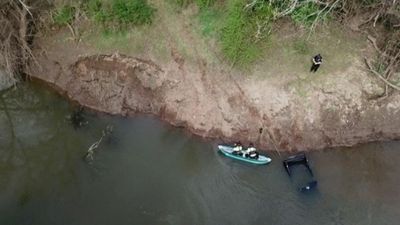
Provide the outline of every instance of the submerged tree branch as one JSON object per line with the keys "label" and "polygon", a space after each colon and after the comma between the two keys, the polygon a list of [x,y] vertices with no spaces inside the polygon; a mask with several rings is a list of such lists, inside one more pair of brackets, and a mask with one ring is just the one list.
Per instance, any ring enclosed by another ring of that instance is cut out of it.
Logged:
{"label": "submerged tree branch", "polygon": [[105,136],[111,134],[113,130],[113,127],[109,125],[103,130],[102,129],[102,134],[100,138],[89,147],[85,156],[86,161],[91,162],[94,160],[94,154],[96,149],[98,148],[102,141]]}

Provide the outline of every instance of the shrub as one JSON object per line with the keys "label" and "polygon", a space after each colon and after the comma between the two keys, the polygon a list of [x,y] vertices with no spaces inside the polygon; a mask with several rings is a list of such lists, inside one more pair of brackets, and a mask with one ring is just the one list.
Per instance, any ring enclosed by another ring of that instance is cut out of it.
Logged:
{"label": "shrub", "polygon": [[84,4],[84,8],[87,15],[94,21],[103,25],[106,30],[117,28],[119,30],[123,30],[129,25],[140,25],[153,23],[152,22],[155,10],[153,7],[148,4],[147,0],[87,0]]}
{"label": "shrub", "polygon": [[266,38],[265,34],[273,15],[273,10],[268,3],[261,2],[250,9],[244,9],[244,2],[239,0],[231,1],[228,11],[228,15],[221,34],[222,51],[228,59],[233,63],[235,63],[242,67],[247,65],[256,59],[261,55],[261,44],[260,40]]}
{"label": "shrub", "polygon": [[75,8],[69,5],[66,5],[57,10],[55,15],[53,17],[54,23],[58,25],[66,25],[72,22],[74,18],[75,12]]}
{"label": "shrub", "polygon": [[305,4],[300,7],[297,8],[292,12],[291,17],[294,21],[300,24],[302,24],[307,26],[311,26],[311,25],[316,18],[317,17],[317,13],[319,9],[318,5],[317,5],[314,3],[310,2],[310,3]]}
{"label": "shrub", "polygon": [[107,11],[101,0],[90,0],[86,3],[85,7],[86,5],[85,9],[89,17],[93,19],[96,22],[104,24],[104,23],[112,20],[112,17],[108,11],[107,13]]}
{"label": "shrub", "polygon": [[123,24],[125,25],[130,24],[139,25],[144,24],[148,24],[152,23],[152,20],[155,9],[148,4],[146,0],[113,0],[111,8],[111,13],[115,21],[119,24]]}
{"label": "shrub", "polygon": [[208,8],[209,7],[213,5],[215,1],[216,0],[196,0],[196,3],[200,9]]}

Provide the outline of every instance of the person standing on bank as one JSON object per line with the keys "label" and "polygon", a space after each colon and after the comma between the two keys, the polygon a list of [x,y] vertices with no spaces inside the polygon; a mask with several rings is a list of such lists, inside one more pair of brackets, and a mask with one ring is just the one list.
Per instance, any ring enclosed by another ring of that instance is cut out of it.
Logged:
{"label": "person standing on bank", "polygon": [[312,58],[312,64],[313,62],[310,72],[316,72],[321,64],[322,64],[322,56],[319,54],[317,55]]}

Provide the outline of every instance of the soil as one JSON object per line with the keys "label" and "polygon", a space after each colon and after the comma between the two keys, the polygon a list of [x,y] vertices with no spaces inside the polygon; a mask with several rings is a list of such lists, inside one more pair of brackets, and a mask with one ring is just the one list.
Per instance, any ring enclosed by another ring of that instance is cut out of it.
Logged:
{"label": "soil", "polygon": [[[267,150],[294,151],[320,149],[338,146],[350,146],[360,143],[383,140],[391,140],[400,138],[400,95],[394,92],[387,98],[376,100],[384,91],[383,84],[365,69],[362,59],[364,54],[370,54],[371,46],[348,43],[367,43],[366,39],[350,33],[343,33],[345,38],[331,35],[337,31],[323,33],[318,37],[312,37],[307,48],[309,52],[298,52],[296,47],[289,47],[303,40],[304,35],[294,35],[283,28],[273,39],[267,52],[271,53],[247,70],[236,69],[222,60],[215,46],[215,40],[206,40],[194,29],[195,25],[193,21],[184,19],[192,16],[194,8],[177,15],[185,18],[169,18],[167,13],[160,12],[156,27],[152,30],[134,30],[139,36],[130,36],[122,41],[129,45],[142,46],[141,50],[121,47],[99,47],[90,34],[79,43],[68,39],[68,30],[53,31],[37,39],[35,53],[39,66],[32,65],[30,75],[52,84],[61,92],[85,106],[96,110],[113,114],[132,116],[139,112],[154,114],[174,125],[186,128],[195,134],[220,140],[225,142],[238,141],[247,144],[251,142],[260,148]],[[316,49],[323,49],[324,64],[316,74],[309,73],[310,57]],[[151,37],[158,33],[163,44],[162,48],[157,48],[152,40],[147,41],[143,36]],[[173,26],[167,26],[171,21],[181,21]],[[318,42],[321,38],[326,42]]]}

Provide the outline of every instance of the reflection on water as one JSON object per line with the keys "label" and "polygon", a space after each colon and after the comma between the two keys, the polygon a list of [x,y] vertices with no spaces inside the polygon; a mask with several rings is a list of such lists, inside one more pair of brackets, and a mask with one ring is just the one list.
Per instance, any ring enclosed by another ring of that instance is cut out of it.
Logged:
{"label": "reflection on water", "polygon": [[[397,165],[400,155],[397,151],[398,142],[369,144],[349,149],[328,150],[309,154],[311,165],[319,182],[318,191],[307,195],[297,192],[295,178],[289,179],[278,155],[271,153],[274,162],[267,166],[250,165],[224,157],[216,152],[215,145],[198,139],[149,117],[140,117],[132,119],[85,113],[88,124],[75,130],[67,118],[74,109],[61,97],[33,85],[1,93],[0,112],[0,200],[0,224],[153,224],[184,224],[319,224],[398,224],[400,213],[399,169]],[[89,146],[99,139],[103,131],[109,125],[113,125],[113,133],[104,140],[96,151],[93,164],[87,164],[83,158]]]}

